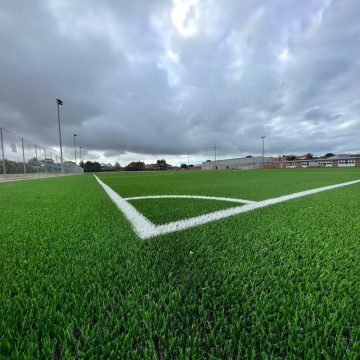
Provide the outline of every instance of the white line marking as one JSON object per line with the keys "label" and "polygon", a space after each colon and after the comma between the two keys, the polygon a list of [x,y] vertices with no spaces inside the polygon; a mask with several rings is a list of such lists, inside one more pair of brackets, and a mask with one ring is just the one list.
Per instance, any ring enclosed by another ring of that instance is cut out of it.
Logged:
{"label": "white line marking", "polygon": [[118,207],[132,224],[137,235],[142,239],[151,238],[151,237],[176,231],[182,230],[231,216],[271,205],[296,198],[309,195],[328,190],[353,184],[360,183],[360,180],[353,181],[314,189],[296,193],[262,201],[245,205],[241,207],[236,207],[207,214],[192,218],[157,226],[152,223],[145,217],[141,214],[130,204],[118,194],[94,175],[99,183]]}
{"label": "white line marking", "polygon": [[148,199],[169,198],[184,198],[214,200],[225,201],[232,202],[249,204],[252,203],[257,203],[254,201],[232,198],[218,197],[202,196],[184,195],[158,195],[154,196],[144,196],[136,197],[124,198],[124,200],[129,200]]}
{"label": "white line marking", "polygon": [[140,238],[145,239],[147,234],[153,234],[156,230],[156,226],[152,223],[145,217],[141,214],[130,204],[125,200],[118,194],[108,186],[101,181],[96,175],[94,175],[98,182],[104,189],[109,196],[115,203],[119,209],[123,212],[126,217],[134,227],[135,231]]}

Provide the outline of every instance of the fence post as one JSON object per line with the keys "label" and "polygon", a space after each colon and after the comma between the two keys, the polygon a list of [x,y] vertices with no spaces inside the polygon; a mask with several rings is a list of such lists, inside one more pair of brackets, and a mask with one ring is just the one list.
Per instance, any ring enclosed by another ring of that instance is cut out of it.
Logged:
{"label": "fence post", "polygon": [[3,138],[3,134],[2,129],[0,126],[0,130],[1,144],[2,155],[3,165],[3,171],[5,177],[6,175],[6,169],[5,162],[4,153]]}
{"label": "fence post", "polygon": [[36,162],[37,174],[39,171],[38,166],[39,168],[38,164],[37,149],[37,147],[35,143],[35,148]]}
{"label": "fence post", "polygon": [[45,169],[46,174],[47,172],[47,168],[46,155],[46,151],[44,148],[44,155]]}
{"label": "fence post", "polygon": [[22,137],[22,145],[23,159],[24,171],[24,175],[26,175],[26,168],[25,161],[24,146],[24,142]]}

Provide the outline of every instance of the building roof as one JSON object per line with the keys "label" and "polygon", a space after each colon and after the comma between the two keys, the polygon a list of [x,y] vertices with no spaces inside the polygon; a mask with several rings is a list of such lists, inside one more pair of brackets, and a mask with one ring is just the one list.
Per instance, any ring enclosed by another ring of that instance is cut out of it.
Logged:
{"label": "building roof", "polygon": [[360,159],[360,154],[356,154],[352,155],[350,154],[347,154],[343,155],[338,155],[327,158],[306,159],[287,160],[284,161],[287,162],[301,162],[306,161],[310,162],[327,161],[345,160],[352,159]]}
{"label": "building roof", "polygon": [[360,158],[360,154],[337,154],[339,155],[332,156],[326,159],[327,160],[332,160],[349,159]]}

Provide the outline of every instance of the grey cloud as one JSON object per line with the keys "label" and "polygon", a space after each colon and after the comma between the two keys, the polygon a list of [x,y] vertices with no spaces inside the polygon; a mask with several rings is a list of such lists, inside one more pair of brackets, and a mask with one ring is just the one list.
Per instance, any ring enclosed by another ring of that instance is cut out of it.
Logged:
{"label": "grey cloud", "polygon": [[266,152],[272,155],[287,153],[315,153],[360,151],[356,136],[360,107],[358,102],[360,67],[360,32],[357,16],[360,10],[360,4],[354,0],[334,1],[231,1],[226,2],[202,1],[188,11],[184,26],[196,25],[196,31],[190,35],[182,36],[171,21],[172,2],[166,1],[90,1],[64,2],[39,0],[29,1],[3,2],[0,12],[0,39],[4,50],[0,54],[0,125],[29,139],[54,148],[58,146],[56,98],[62,99],[61,116],[64,148],[70,158],[72,154],[73,132],[78,134],[77,143],[85,149],[83,155],[106,162],[106,158],[128,157],[132,154],[174,156],[190,152],[204,158],[217,146],[222,156],[237,156],[261,153],[260,136],[266,135]]}
{"label": "grey cloud", "polygon": [[304,117],[305,120],[311,121],[315,124],[317,124],[321,122],[325,122],[332,121],[337,119],[342,116],[339,114],[330,113],[321,109],[317,108],[312,108],[305,112]]}

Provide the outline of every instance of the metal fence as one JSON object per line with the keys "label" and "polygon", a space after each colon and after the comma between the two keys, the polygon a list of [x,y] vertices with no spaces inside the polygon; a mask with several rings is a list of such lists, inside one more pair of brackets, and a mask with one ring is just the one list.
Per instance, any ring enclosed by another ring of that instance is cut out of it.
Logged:
{"label": "metal fence", "polygon": [[32,177],[54,176],[68,174],[79,174],[84,172],[84,170],[73,162],[66,160],[56,153],[38,145],[0,127],[0,152],[1,156],[0,161],[0,175],[0,179],[6,179]]}

